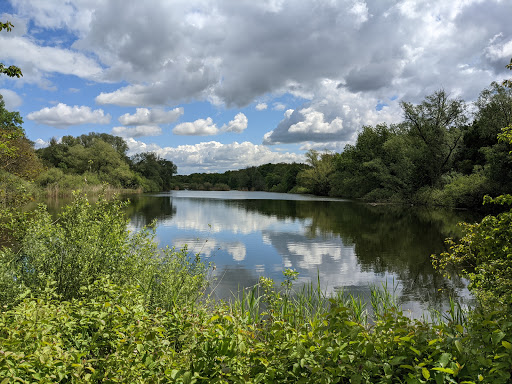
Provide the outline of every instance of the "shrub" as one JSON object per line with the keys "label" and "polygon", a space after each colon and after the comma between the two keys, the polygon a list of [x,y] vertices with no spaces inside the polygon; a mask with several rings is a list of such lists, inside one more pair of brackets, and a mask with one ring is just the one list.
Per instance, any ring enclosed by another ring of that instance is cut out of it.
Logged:
{"label": "shrub", "polygon": [[36,293],[44,289],[48,281],[55,281],[55,292],[67,301],[80,295],[80,288],[106,276],[123,285],[137,286],[144,294],[149,304],[166,308],[197,298],[206,282],[207,266],[203,264],[198,256],[190,257],[185,251],[177,252],[172,249],[159,250],[154,240],[154,229],[146,228],[137,233],[130,233],[123,211],[125,204],[116,199],[108,202],[102,195],[95,204],[90,204],[85,195],[76,193],[73,202],[64,208],[55,221],[43,205],[29,218],[18,233],[20,240],[16,249],[5,249],[0,252],[0,265],[2,265],[4,278],[2,282],[6,297],[13,297],[8,291],[18,292],[20,286],[24,286]]}
{"label": "shrub", "polygon": [[[492,308],[496,305],[504,305],[508,310],[509,314],[512,314],[512,210],[495,215],[487,215],[480,223],[472,224],[465,223],[461,224],[465,233],[461,239],[456,242],[451,239],[446,240],[450,251],[433,257],[434,265],[444,271],[449,265],[462,268],[461,273],[471,281],[470,287],[485,306]],[[484,203],[512,204],[512,196],[505,195],[494,199],[486,196]]]}

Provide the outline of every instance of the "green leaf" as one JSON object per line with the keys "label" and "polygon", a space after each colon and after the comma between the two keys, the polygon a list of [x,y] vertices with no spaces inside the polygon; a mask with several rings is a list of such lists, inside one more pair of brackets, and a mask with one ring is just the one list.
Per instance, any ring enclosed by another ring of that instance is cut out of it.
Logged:
{"label": "green leaf", "polygon": [[447,353],[443,353],[440,358],[439,361],[439,365],[440,363],[441,367],[446,367],[450,361],[451,359],[451,354]]}
{"label": "green leaf", "polygon": [[423,377],[427,380],[429,380],[430,376],[430,373],[428,369],[426,368],[422,368],[422,373]]}
{"label": "green leaf", "polygon": [[413,347],[410,347],[408,348],[419,356],[421,355],[421,352],[417,349]]}
{"label": "green leaf", "polygon": [[502,344],[505,348],[510,350],[511,348],[512,350],[512,344],[510,342],[506,341],[502,341]]}
{"label": "green leaf", "polygon": [[445,373],[452,374],[452,376],[455,372],[452,369],[439,367],[435,367],[431,369],[433,370]]}
{"label": "green leaf", "polygon": [[460,352],[458,353],[463,353],[463,348],[462,343],[458,340],[456,340],[455,343],[455,345],[457,349]]}

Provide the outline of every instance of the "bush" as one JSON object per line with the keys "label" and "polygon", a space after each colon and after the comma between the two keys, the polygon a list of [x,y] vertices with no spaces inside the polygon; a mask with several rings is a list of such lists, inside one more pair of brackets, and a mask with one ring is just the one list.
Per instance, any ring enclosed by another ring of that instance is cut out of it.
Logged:
{"label": "bush", "polygon": [[[454,266],[462,269],[461,273],[471,281],[470,287],[485,306],[495,309],[496,305],[505,307],[510,315],[512,315],[512,209],[494,216],[489,214],[480,223],[472,224],[465,223],[461,224],[466,234],[457,242],[450,239],[446,241],[451,250],[434,257],[434,265],[442,270],[446,270],[448,266]],[[486,196],[485,203],[512,204],[512,196],[505,195],[494,199]]]}
{"label": "bush", "polygon": [[447,205],[451,205],[459,207],[477,207],[481,205],[484,195],[489,192],[488,186],[490,182],[482,171],[468,175],[462,175],[458,174],[448,183],[444,187],[442,191],[443,193],[443,200],[447,202]]}
{"label": "bush", "polygon": [[129,286],[137,286],[145,294],[148,304],[165,308],[195,299],[199,296],[206,283],[207,266],[202,263],[198,256],[191,258],[185,251],[177,252],[171,249],[159,250],[154,240],[154,231],[150,227],[133,234],[129,232],[123,209],[125,205],[118,200],[108,201],[101,195],[96,203],[90,204],[85,195],[76,193],[73,202],[63,209],[56,221],[42,205],[20,228],[18,236],[20,240],[16,249],[5,249],[0,252],[0,263],[3,269],[3,285],[5,297],[14,297],[8,292],[18,292],[21,287],[26,287],[36,294],[45,288],[48,281],[55,282],[55,292],[66,300],[79,297],[81,288],[107,276],[113,280]]}

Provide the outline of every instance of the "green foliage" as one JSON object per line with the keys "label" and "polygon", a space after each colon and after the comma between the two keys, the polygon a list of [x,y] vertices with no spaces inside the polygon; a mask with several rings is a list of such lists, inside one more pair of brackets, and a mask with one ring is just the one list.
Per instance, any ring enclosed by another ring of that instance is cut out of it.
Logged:
{"label": "green foliage", "polygon": [[321,154],[314,150],[310,150],[306,154],[307,163],[309,167],[300,172],[297,176],[298,182],[308,190],[308,192],[317,195],[323,195],[325,196],[329,194],[330,186],[330,177],[335,169],[333,159],[333,155],[328,153],[323,153]]}
{"label": "green foliage", "polygon": [[498,141],[497,136],[503,127],[512,123],[512,90],[494,83],[482,92],[476,104],[477,110],[474,121],[468,126],[465,103],[458,99],[450,99],[443,89],[427,96],[424,101],[416,105],[405,102],[401,104],[405,120],[400,124],[388,126],[384,124],[363,127],[359,133],[355,145],[347,145],[342,153],[320,155],[312,150],[307,155],[309,166],[298,175],[299,186],[310,193],[347,198],[358,198],[370,201],[393,202],[410,202],[418,204],[479,208],[483,195],[501,193],[512,188],[512,159],[507,153],[512,149],[509,143]]}
{"label": "green foliage", "polygon": [[43,187],[49,188],[48,192],[60,189],[64,191],[74,188],[79,188],[107,183],[115,188],[140,189],[147,191],[160,191],[170,189],[172,176],[177,172],[176,166],[170,161],[159,158],[155,153],[145,153],[139,154],[130,159],[126,154],[128,147],[126,143],[122,138],[103,133],[92,133],[76,137],[70,136],[64,136],[60,142],[54,139],[51,140],[49,146],[38,150],[38,154],[48,168],[48,172],[40,175],[37,182]]}
{"label": "green foliage", "polygon": [[54,282],[55,292],[66,301],[81,295],[81,288],[106,277],[130,286],[137,286],[145,295],[148,305],[168,308],[174,305],[196,299],[205,283],[206,267],[197,256],[191,259],[185,251],[177,252],[171,249],[159,250],[153,239],[155,234],[150,227],[133,234],[129,232],[123,210],[124,204],[117,200],[108,201],[101,196],[95,204],[90,204],[86,197],[77,193],[72,204],[64,208],[56,220],[42,206],[18,228],[16,235],[20,239],[16,247],[0,251],[0,264],[3,269],[3,293],[10,298],[22,287],[28,288],[36,294],[45,287],[48,281]]}
{"label": "green foliage", "polygon": [[[462,267],[462,274],[471,280],[470,286],[484,305],[491,307],[495,305],[504,305],[509,307],[508,312],[512,306],[512,210],[499,214],[495,216],[491,215],[485,217],[480,223],[472,224],[463,223],[465,234],[457,243],[450,239],[447,242],[451,250],[434,258],[435,265],[442,269],[452,266]],[[505,195],[494,199],[486,196],[485,203],[512,204],[512,196]]]}
{"label": "green foliage", "polygon": [[465,114],[465,103],[461,100],[450,100],[445,90],[439,90],[431,95],[427,96],[423,102],[416,106],[406,102],[401,103],[405,118],[405,123],[418,144],[417,154],[421,160],[418,164],[418,169],[425,178],[422,184],[435,186],[439,180],[440,176],[450,168],[451,162],[463,136],[463,128],[468,120]]}
{"label": "green foliage", "polygon": [[[108,183],[115,187],[130,188],[138,187],[136,174],[130,168],[125,154],[126,146],[123,139],[110,135],[93,133],[75,138],[71,136],[65,136],[60,144],[55,140],[51,141],[49,146],[37,151],[47,166],[57,168],[67,175],[81,176],[77,180],[82,179],[74,188],[87,184],[95,184],[97,180]],[[65,177],[62,181],[54,180],[64,189],[68,187],[61,183],[67,181]],[[49,185],[43,176],[40,180],[43,186]],[[87,174],[96,176],[87,178]]]}
{"label": "green foliage", "polygon": [[489,181],[482,170],[469,175],[465,175],[454,172],[443,175],[442,180],[444,184],[442,188],[428,187],[423,187],[414,195],[415,203],[425,205],[432,205],[454,207],[477,207],[482,201],[484,196],[492,191],[489,187]]}
{"label": "green foliage", "polygon": [[[2,63],[0,63],[0,74],[5,74],[10,77],[15,77],[19,78],[19,77],[23,76],[21,70],[17,67],[13,65],[7,67]],[[8,22],[0,22],[0,32],[4,29],[9,32],[11,31],[14,26],[11,22],[7,21]]]}
{"label": "green foliage", "polygon": [[12,239],[13,233],[18,227],[23,226],[23,219],[26,214],[20,208],[32,201],[37,192],[33,183],[13,174],[0,170],[0,243],[4,242],[9,243]]}
{"label": "green foliage", "polygon": [[499,313],[477,312],[468,317],[458,316],[453,308],[449,319],[430,324],[405,317],[388,292],[374,289],[371,296],[372,316],[361,299],[340,295],[329,298],[321,291],[320,283],[296,286],[297,272],[289,269],[284,272],[284,281],[278,290],[271,279],[261,278],[259,284],[230,303],[214,303],[198,301],[204,287],[207,269],[198,257],[167,249],[159,252],[151,226],[135,234],[129,233],[121,202],[101,199],[93,205],[79,194],[74,200],[55,220],[42,208],[24,223],[19,244],[15,249],[2,251],[0,255],[0,375],[4,380],[26,382],[106,382],[165,383],[249,382],[390,383],[397,382],[420,383],[464,382],[509,383],[512,363],[512,325]]}
{"label": "green foliage", "polygon": [[[485,306],[491,308],[497,305],[505,307],[508,314],[512,314],[512,209],[495,215],[488,215],[479,223],[473,224],[463,223],[464,235],[457,243],[451,239],[446,240],[451,250],[433,258],[436,266],[443,270],[452,265],[463,268],[461,273],[470,279],[471,283],[470,287]],[[501,195],[494,199],[488,196],[484,197],[484,204],[492,203],[502,205],[512,205],[512,195]],[[503,129],[499,137],[501,141],[512,143],[512,131],[511,126]]]}
{"label": "green foliage", "polygon": [[[248,298],[244,307],[241,302],[218,304],[213,307],[187,305],[164,311],[158,309],[148,310],[144,295],[137,289],[115,285],[104,279],[82,288],[82,299],[61,300],[50,282],[38,297],[29,292],[17,306],[0,314],[0,375],[4,378],[35,382],[148,382],[209,383],[213,382],[258,383],[280,382],[329,383],[443,383],[448,382],[471,383],[507,383],[510,379],[512,329],[510,323],[504,323],[493,315],[475,314],[475,322],[444,322],[434,325],[410,320],[382,294],[376,291],[373,295],[377,314],[372,323],[360,321],[360,309],[355,298],[339,296],[328,300],[316,289],[294,293],[287,284],[278,292],[270,279],[262,279],[259,285],[262,296]],[[264,312],[255,312],[259,302]],[[289,282],[296,278],[291,272]]]}
{"label": "green foliage", "polygon": [[[173,178],[172,187],[180,189],[211,190],[227,190],[231,189],[246,190],[254,190],[286,193],[297,187],[297,176],[300,171],[304,169],[304,165],[295,163],[289,164],[284,163],[274,164],[269,163],[256,167],[250,167],[235,171],[227,171],[222,174],[212,173],[204,174],[178,175]],[[307,189],[303,188],[300,193],[305,193]]]}
{"label": "green foliage", "polygon": [[177,168],[172,161],[161,158],[156,154],[151,152],[147,152],[143,153],[140,153],[132,157],[131,161],[132,163],[132,169],[148,180],[147,186],[145,188],[146,191],[163,191],[171,189],[171,183],[173,175],[177,172]]}

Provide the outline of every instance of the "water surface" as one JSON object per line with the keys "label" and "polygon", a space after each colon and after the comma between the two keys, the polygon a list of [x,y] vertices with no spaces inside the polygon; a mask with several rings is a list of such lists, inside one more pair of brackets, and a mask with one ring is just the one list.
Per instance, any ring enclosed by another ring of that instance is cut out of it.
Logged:
{"label": "water surface", "polygon": [[320,280],[322,289],[328,293],[339,290],[368,297],[370,285],[387,285],[389,289],[394,289],[402,306],[416,316],[429,307],[443,308],[451,295],[465,300],[470,297],[463,281],[456,279],[449,280],[434,271],[430,262],[430,254],[445,251],[444,238],[459,235],[458,221],[473,221],[477,219],[471,212],[386,205],[372,205],[337,199],[278,193],[229,191],[214,192],[194,191],[173,191],[154,195],[129,196],[132,201],[129,211],[132,226],[137,229],[157,219],[157,239],[160,245],[181,248],[186,246],[191,253],[198,253],[215,264],[214,295],[221,298],[229,298],[233,292],[256,284],[260,276],[271,277],[278,283],[283,280],[282,273],[287,267],[299,271],[299,283]]}

